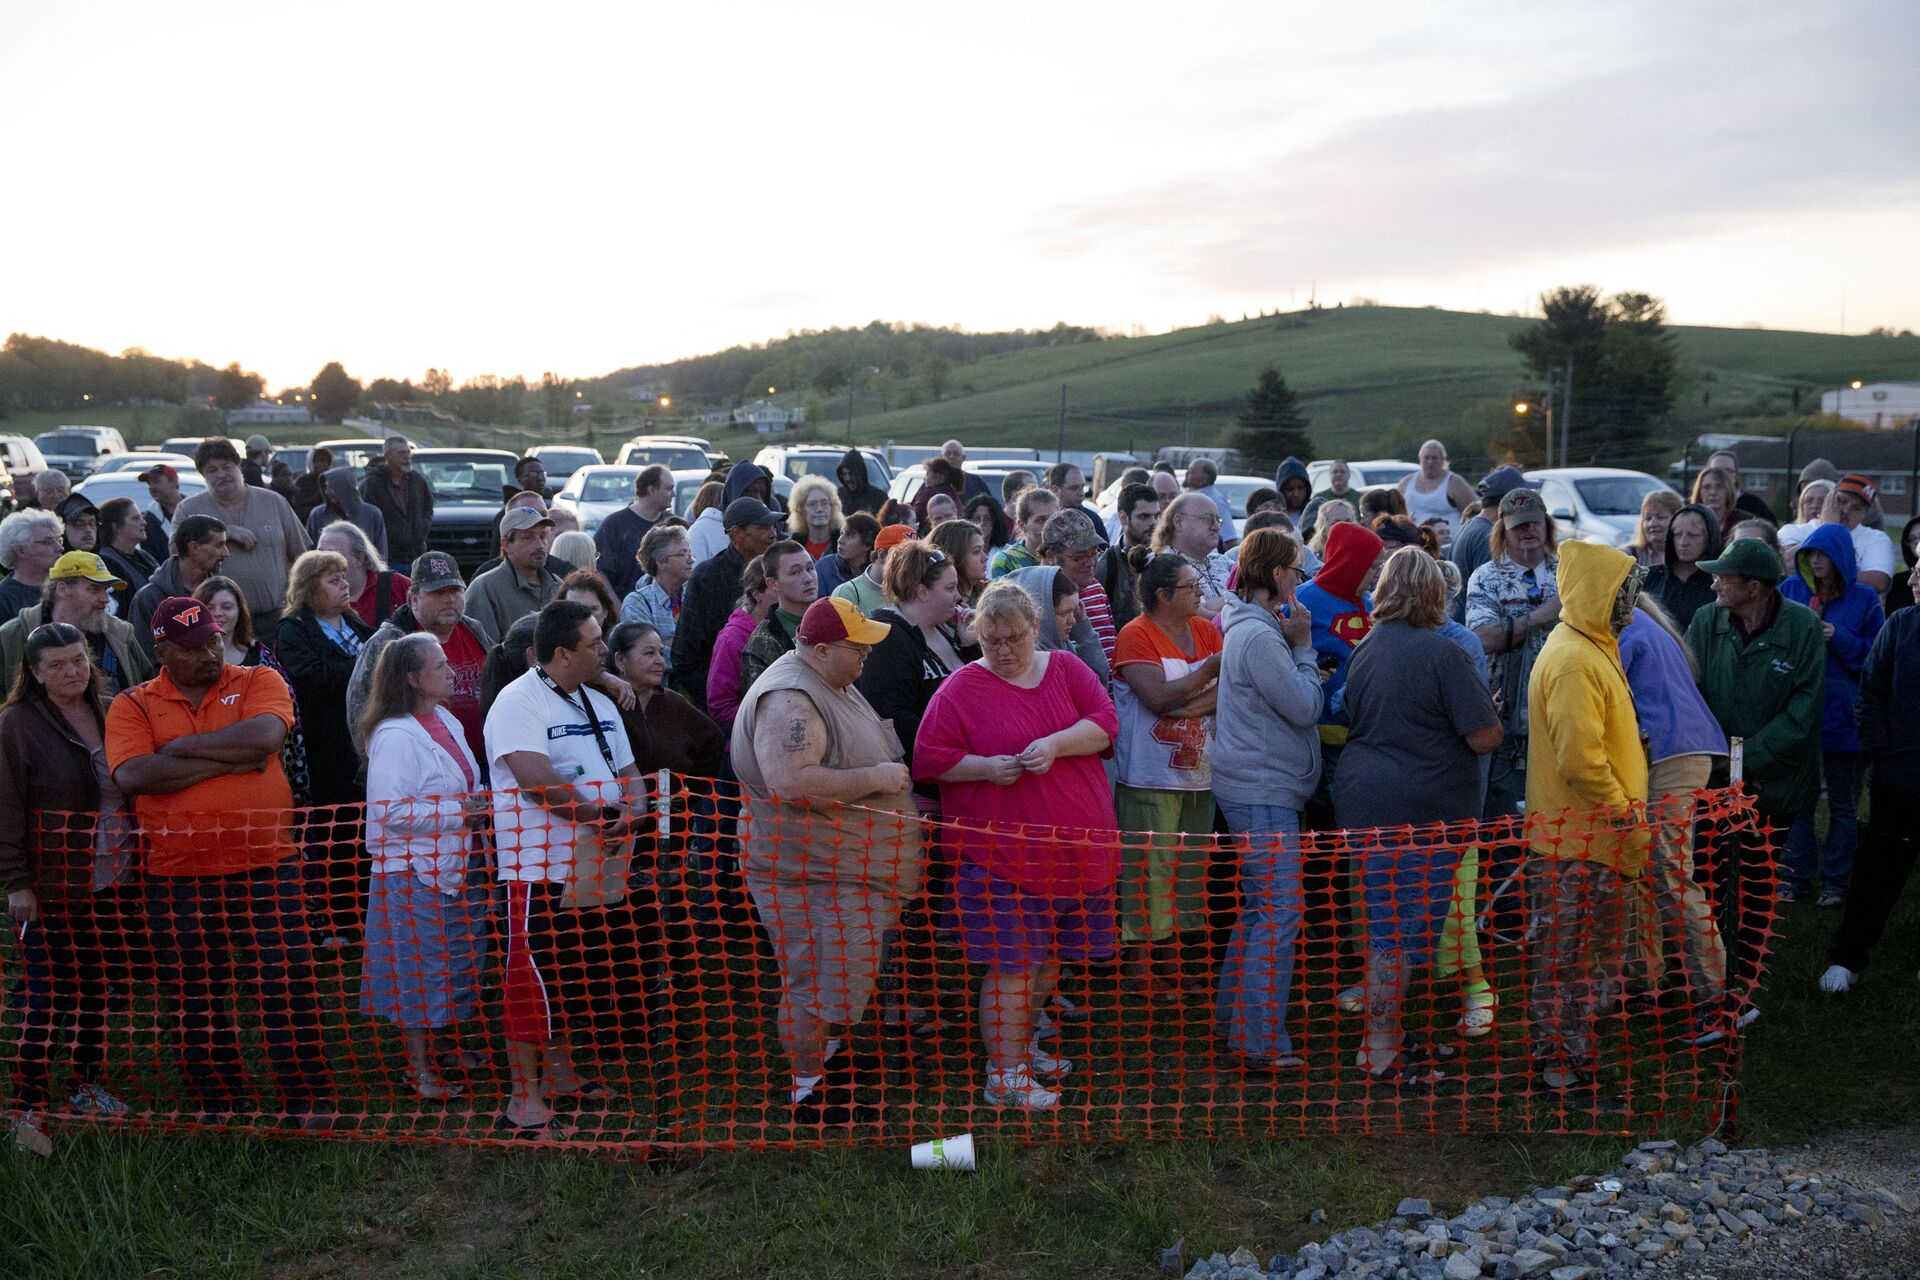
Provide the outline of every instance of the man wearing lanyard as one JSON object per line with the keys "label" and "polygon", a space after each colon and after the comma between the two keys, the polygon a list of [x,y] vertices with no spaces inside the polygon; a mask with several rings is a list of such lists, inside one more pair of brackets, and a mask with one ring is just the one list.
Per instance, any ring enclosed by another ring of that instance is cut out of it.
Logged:
{"label": "man wearing lanyard", "polygon": [[599,625],[585,605],[560,599],[541,609],[535,633],[536,666],[504,688],[485,718],[484,739],[494,785],[494,813],[499,877],[507,886],[508,909],[504,1017],[513,1087],[500,1126],[530,1138],[551,1137],[552,1101],[564,1098],[603,1108],[616,1098],[604,1083],[581,1076],[572,1063],[568,1021],[583,1012],[588,959],[581,951],[582,920],[565,902],[578,847],[614,847],[647,818],[643,804],[637,820],[627,817],[637,772],[627,734],[612,703],[586,683],[602,668],[606,652]]}

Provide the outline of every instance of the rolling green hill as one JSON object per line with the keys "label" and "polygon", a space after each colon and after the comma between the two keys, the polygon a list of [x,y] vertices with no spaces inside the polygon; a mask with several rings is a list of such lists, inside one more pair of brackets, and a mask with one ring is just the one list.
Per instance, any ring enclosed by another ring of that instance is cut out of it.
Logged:
{"label": "rolling green hill", "polygon": [[[864,394],[855,401],[854,435],[862,441],[935,442],[953,435],[980,444],[1054,447],[1059,433],[1061,386],[1067,387],[1066,448],[1083,450],[1216,443],[1263,366],[1276,363],[1300,397],[1318,453],[1411,455],[1421,440],[1436,435],[1462,458],[1483,452],[1490,424],[1504,425],[1513,398],[1529,387],[1529,377],[1506,341],[1527,319],[1429,309],[1370,307],[1330,310],[1199,327],[1163,335],[1010,353],[956,368],[946,400],[875,414]],[[1672,434],[1678,439],[1729,420],[1790,414],[1797,385],[1804,412],[1818,409],[1818,391],[1853,379],[1920,378],[1920,339],[1832,335],[1781,331],[1676,327],[1685,371]],[[823,423],[808,435],[844,438],[845,395],[820,405]],[[1578,453],[1578,388],[1576,384],[1575,449]]]}

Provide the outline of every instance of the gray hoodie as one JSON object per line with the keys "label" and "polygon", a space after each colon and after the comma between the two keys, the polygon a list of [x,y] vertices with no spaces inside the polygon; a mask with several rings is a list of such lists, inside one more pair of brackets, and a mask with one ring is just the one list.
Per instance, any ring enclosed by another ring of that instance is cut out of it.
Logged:
{"label": "gray hoodie", "polygon": [[310,541],[317,543],[321,532],[327,525],[343,520],[351,522],[363,531],[383,560],[388,554],[388,542],[384,515],[379,508],[363,499],[358,490],[358,477],[354,468],[343,465],[329,470],[324,477],[326,496],[322,503],[310,512],[307,519],[307,529]]}
{"label": "gray hoodie", "polygon": [[1322,767],[1317,725],[1323,698],[1315,652],[1310,645],[1289,649],[1278,619],[1264,607],[1230,595],[1218,620],[1224,637],[1213,745],[1209,753],[1213,791],[1222,801],[1302,808],[1315,790]]}
{"label": "gray hoodie", "polygon": [[1053,612],[1052,597],[1053,577],[1061,571],[1055,566],[1034,566],[1008,573],[1005,578],[1020,586],[1037,603],[1040,619],[1038,650],[1065,650],[1073,653],[1089,666],[1105,685],[1111,683],[1111,670],[1097,633],[1082,612],[1070,637],[1062,637]]}

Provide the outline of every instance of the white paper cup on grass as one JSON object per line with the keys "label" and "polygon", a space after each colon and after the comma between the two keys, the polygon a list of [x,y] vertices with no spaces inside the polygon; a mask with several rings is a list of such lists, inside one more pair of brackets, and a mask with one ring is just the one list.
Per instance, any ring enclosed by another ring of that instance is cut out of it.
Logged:
{"label": "white paper cup on grass", "polygon": [[973,1137],[969,1133],[916,1144],[911,1148],[911,1167],[922,1170],[939,1169],[970,1171],[976,1169]]}

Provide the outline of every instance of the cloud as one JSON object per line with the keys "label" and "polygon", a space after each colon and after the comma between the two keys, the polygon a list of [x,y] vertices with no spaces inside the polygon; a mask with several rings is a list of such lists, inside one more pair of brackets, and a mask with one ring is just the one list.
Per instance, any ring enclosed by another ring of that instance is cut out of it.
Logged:
{"label": "cloud", "polygon": [[1528,88],[1501,101],[1404,111],[1356,123],[1303,147],[1277,147],[1232,171],[1167,179],[1099,199],[1080,200],[1043,212],[1030,226],[1029,236],[1049,254],[1131,261],[1167,293],[1238,294],[1286,280],[1433,276],[1572,253],[1655,243],[1769,216],[1914,198],[1920,186],[1909,159],[1920,152],[1920,119],[1902,107],[1904,71],[1887,49],[1908,45],[1917,21],[1904,10],[1851,10],[1802,23],[1777,15],[1739,22],[1677,18],[1683,29],[1648,32],[1649,47],[1661,50],[1634,65]]}

